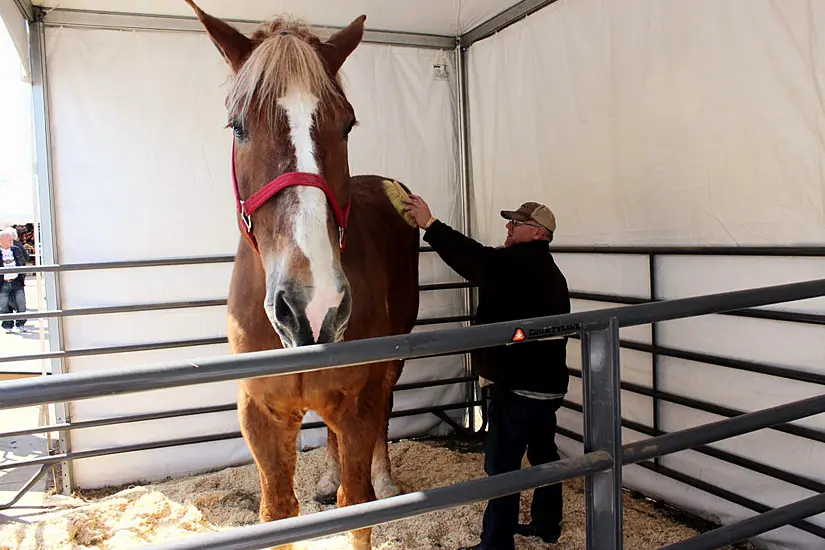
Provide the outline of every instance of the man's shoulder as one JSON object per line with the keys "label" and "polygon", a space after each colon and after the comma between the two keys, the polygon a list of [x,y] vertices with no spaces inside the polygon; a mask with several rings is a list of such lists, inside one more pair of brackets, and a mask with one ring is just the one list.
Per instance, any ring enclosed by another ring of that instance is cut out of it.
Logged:
{"label": "man's shoulder", "polygon": [[501,247],[502,255],[514,258],[522,258],[534,262],[537,260],[542,260],[553,261],[547,242],[533,241],[532,242],[522,243],[507,247]]}

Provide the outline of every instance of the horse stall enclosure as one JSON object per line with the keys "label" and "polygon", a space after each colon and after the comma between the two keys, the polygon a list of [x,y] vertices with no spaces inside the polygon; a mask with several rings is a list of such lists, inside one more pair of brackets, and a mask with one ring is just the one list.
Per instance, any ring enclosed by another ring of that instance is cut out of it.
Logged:
{"label": "horse stall enclosure", "polygon": [[[342,68],[343,86],[359,121],[348,142],[351,174],[376,174],[399,181],[430,202],[434,215],[488,245],[502,245],[506,231],[499,212],[527,201],[545,202],[555,212],[559,225],[551,248],[570,286],[573,312],[825,278],[825,3],[762,0],[483,0],[241,1],[201,0],[200,7],[250,35],[260,22],[284,13],[300,17],[326,36],[365,13],[367,34]],[[240,235],[229,164],[233,137],[224,106],[231,71],[184,0],[37,0],[28,27],[31,60],[44,262],[63,265],[64,270],[46,274],[48,309],[63,312],[50,335],[53,349],[69,353],[52,361],[54,373],[87,373],[228,355],[226,296]],[[825,299],[621,328],[621,397],[624,444],[824,393]],[[157,414],[163,418],[61,432],[61,451],[81,452],[120,448],[123,452],[62,463],[66,487],[95,488],[191,475],[250,462],[235,410],[238,386],[234,381],[77,401],[58,409],[57,423]],[[821,415],[623,468],[624,487],[725,525],[825,491],[825,419]],[[394,402],[394,411],[441,407],[450,421],[426,412],[391,419],[390,438],[449,434],[452,422],[478,428],[467,404],[480,396],[463,355],[408,360]],[[422,288],[416,332],[460,326],[470,321],[474,296],[433,252],[421,250],[419,272]],[[566,458],[583,455],[582,342],[569,339],[570,390],[559,416],[559,448]],[[759,548],[818,548],[825,539],[825,516],[819,514],[752,539]],[[298,446],[307,451],[326,444],[324,428],[302,430]],[[448,516],[439,516],[451,544],[475,535]],[[468,452],[454,470],[483,472]],[[440,461],[430,448],[421,460]],[[25,14],[29,2],[13,0]]]}
{"label": "horse stall enclosure", "polygon": [[[45,61],[48,84],[56,243],[60,264],[203,257],[225,257],[210,263],[70,272],[60,275],[61,309],[70,309],[186,302],[185,307],[66,317],[62,323],[65,349],[105,348],[157,343],[168,349],[68,358],[63,366],[64,372],[88,372],[118,367],[227,354],[225,300],[239,235],[230,174],[232,130],[228,128],[224,100],[230,70],[206,34],[191,24],[191,31],[162,29],[169,19],[114,17],[102,22],[83,12],[63,11],[73,3],[60,2],[60,8],[45,16]],[[461,228],[462,194],[458,179],[455,65],[451,39],[446,47],[363,43],[343,67],[344,87],[360,121],[349,142],[351,174],[379,174],[399,181],[431,200],[440,217]],[[186,474],[251,460],[245,442],[237,436],[219,441],[81,460],[74,462],[74,484],[85,488]],[[73,452],[186,438],[238,433],[237,414],[230,411],[73,431],[69,443]],[[234,404],[238,384],[230,383],[73,403],[71,421]],[[466,383],[400,391],[395,398],[396,411],[465,402]],[[399,383],[404,384],[465,376],[462,356],[410,361]],[[419,319],[449,318],[465,314],[462,290],[422,291]],[[392,419],[390,437],[408,437],[442,431],[446,425],[430,413]],[[421,284],[457,281],[435,254],[423,252],[420,263]],[[359,14],[347,8],[324,20],[320,6],[314,10],[295,5],[294,15],[344,25]],[[226,13],[232,2],[204,2],[225,15],[267,17],[274,7],[262,2],[252,12]],[[325,429],[303,431],[300,442],[304,449],[326,443]],[[192,10],[182,1],[155,4],[189,16]],[[421,331],[461,324],[448,322],[417,327]],[[448,413],[460,424],[467,413],[459,408]],[[136,2],[131,8],[145,11],[147,3]],[[158,29],[114,28],[123,26],[148,27],[157,24]],[[305,421],[319,420],[313,413]]]}
{"label": "horse stall enclosure", "polygon": [[[822,3],[715,0],[631,1],[568,0],[555,2],[517,23],[470,45],[467,62],[473,171],[473,235],[490,244],[503,240],[500,210],[530,199],[548,203],[558,216],[555,255],[575,295],[574,312],[649,299],[669,299],[818,278],[825,275],[825,259],[799,247],[825,244],[825,146],[825,99],[825,7]],[[822,321],[713,315],[649,326],[622,329],[623,417],[637,429],[624,428],[625,443],[648,437],[652,429],[671,432],[726,417],[731,411],[753,411],[822,393],[825,358]],[[825,458],[825,419],[820,416],[793,423],[792,432],[767,430],[712,446],[735,456],[726,459],[691,450],[663,458],[660,465],[693,485],[680,483],[636,465],[623,468],[625,485],[726,523],[752,515],[745,502],[731,503],[720,498],[722,490],[774,508],[821,491]],[[821,548],[821,538],[787,526],[759,537],[763,543],[785,548]],[[576,435],[582,433],[580,379],[574,376],[559,425]],[[730,367],[730,359],[792,369],[794,380]],[[825,314],[825,302],[819,299],[773,307],[769,310]],[[784,481],[751,470],[754,463],[733,465],[737,457],[791,473]],[[581,369],[579,340],[569,341],[570,369]],[[566,454],[580,454],[581,444],[568,436],[558,438]],[[674,356],[643,351],[652,344],[678,351]],[[752,247],[773,247],[758,257]],[[820,515],[808,522],[825,527]],[[706,355],[691,360],[684,351]]]}

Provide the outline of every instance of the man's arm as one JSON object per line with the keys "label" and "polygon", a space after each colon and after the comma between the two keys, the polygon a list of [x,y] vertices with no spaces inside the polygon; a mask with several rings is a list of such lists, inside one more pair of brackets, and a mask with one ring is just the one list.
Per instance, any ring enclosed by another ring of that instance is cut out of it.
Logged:
{"label": "man's arm", "polygon": [[485,246],[453,229],[448,225],[438,220],[434,220],[424,234],[424,241],[431,245],[448,266],[473,284],[481,284],[490,282],[494,273],[494,248]]}
{"label": "man's arm", "polygon": [[494,248],[484,246],[474,240],[469,238],[433,217],[427,204],[421,197],[412,194],[403,200],[405,211],[413,217],[420,228],[425,230],[424,239],[454,271],[472,283],[481,284],[490,281],[494,274],[493,264]]}

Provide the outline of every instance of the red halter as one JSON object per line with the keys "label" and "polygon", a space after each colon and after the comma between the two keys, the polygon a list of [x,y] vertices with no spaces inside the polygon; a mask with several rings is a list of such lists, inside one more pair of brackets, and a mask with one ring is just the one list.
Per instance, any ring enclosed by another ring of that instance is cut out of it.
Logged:
{"label": "red halter", "polygon": [[238,211],[240,217],[239,224],[249,239],[253,247],[258,250],[257,242],[252,231],[252,222],[251,215],[276,194],[286,188],[294,186],[307,186],[321,189],[326,196],[332,208],[339,231],[339,244],[340,250],[344,249],[346,237],[346,227],[351,205],[351,200],[344,209],[341,208],[329,185],[323,177],[317,174],[302,172],[287,172],[276,178],[254,193],[244,201],[240,199],[235,167],[235,144],[233,139],[231,165],[231,169],[233,185]]}

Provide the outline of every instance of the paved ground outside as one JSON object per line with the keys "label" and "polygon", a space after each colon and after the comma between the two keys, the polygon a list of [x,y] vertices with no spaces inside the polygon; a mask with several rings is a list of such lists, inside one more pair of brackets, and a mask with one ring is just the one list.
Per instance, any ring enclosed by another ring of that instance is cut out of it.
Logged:
{"label": "paved ground outside", "polygon": [[[9,334],[0,329],[0,380],[7,380],[30,374],[41,375],[50,368],[50,362],[41,360],[2,360],[7,358],[31,355],[49,351],[47,322],[38,320],[29,320],[25,325],[31,332],[24,334]],[[48,441],[45,433],[27,436],[0,438],[0,465],[36,458],[48,455]],[[12,509],[0,510],[0,523],[13,522],[29,522],[43,510],[44,495],[52,472],[48,472]],[[47,423],[54,423],[53,408],[40,406],[0,411],[0,432],[8,432],[41,426]],[[10,502],[31,477],[39,471],[39,465],[0,471],[0,507]],[[38,293],[38,282],[36,277],[30,275],[27,279],[26,290],[28,312],[42,310],[45,301],[42,292]]]}

